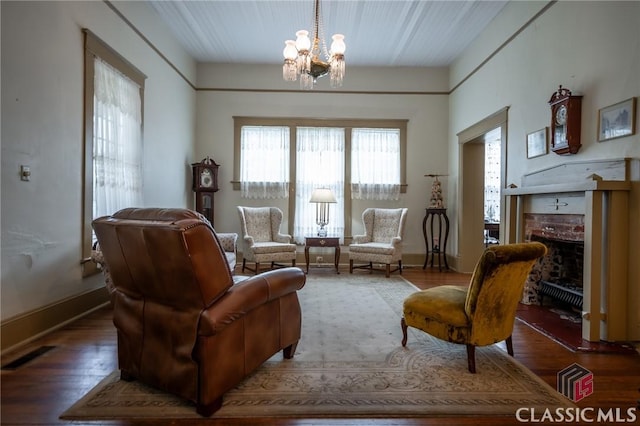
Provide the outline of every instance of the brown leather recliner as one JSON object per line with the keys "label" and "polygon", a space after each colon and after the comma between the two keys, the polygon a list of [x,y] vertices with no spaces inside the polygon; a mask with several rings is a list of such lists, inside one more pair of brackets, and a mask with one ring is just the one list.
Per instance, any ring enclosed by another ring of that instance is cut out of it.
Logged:
{"label": "brown leather recliner", "polygon": [[305,285],[305,276],[301,269],[292,267],[263,273],[249,278],[233,277],[215,232],[199,213],[187,209],[130,208],[92,222],[115,288],[113,299],[113,318],[118,337],[118,360],[122,379],[135,379],[194,402],[200,415],[209,416],[221,407],[223,394],[236,385],[279,350],[283,350],[284,359],[293,357],[301,331],[301,310],[296,291]]}

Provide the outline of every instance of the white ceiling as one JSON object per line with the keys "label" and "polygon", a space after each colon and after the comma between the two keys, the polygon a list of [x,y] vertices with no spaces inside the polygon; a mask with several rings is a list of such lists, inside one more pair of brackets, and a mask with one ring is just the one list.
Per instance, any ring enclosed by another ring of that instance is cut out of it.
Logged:
{"label": "white ceiling", "polygon": [[[507,1],[473,0],[321,0],[321,18],[324,24],[324,34],[328,48],[334,33],[344,33],[347,48],[345,55],[347,65],[429,67],[448,66],[503,8]],[[300,29],[313,30],[314,0],[262,0],[147,0],[169,26],[177,38],[191,55],[199,62],[279,64],[283,61],[282,51],[285,39],[295,39],[295,32]]]}

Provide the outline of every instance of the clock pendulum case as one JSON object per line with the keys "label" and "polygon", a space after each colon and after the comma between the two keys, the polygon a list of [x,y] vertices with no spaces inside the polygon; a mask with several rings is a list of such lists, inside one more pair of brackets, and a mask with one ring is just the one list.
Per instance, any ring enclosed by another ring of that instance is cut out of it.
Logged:
{"label": "clock pendulum case", "polygon": [[209,157],[207,157],[200,162],[192,164],[193,178],[192,190],[195,192],[195,210],[202,214],[208,219],[212,226],[214,226],[214,193],[218,191],[218,171],[219,165]]}
{"label": "clock pendulum case", "polygon": [[563,88],[561,84],[558,90],[551,96],[549,103],[551,110],[551,150],[560,155],[569,154],[576,154],[581,146],[580,138],[581,126],[581,104],[582,96],[578,96],[572,95],[570,90]]}

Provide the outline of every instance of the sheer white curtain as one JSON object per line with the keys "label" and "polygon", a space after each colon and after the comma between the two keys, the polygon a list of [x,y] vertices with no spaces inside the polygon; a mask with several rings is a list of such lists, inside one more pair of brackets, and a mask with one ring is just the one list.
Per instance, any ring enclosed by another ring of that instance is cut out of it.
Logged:
{"label": "sheer white curtain", "polygon": [[142,201],[142,114],[140,88],[137,84],[101,59],[96,57],[94,63],[93,169],[93,218],[114,213],[122,208],[140,206]]}
{"label": "sheer white curtain", "polygon": [[243,126],[241,130],[241,165],[240,169],[241,181],[241,196],[245,198],[266,199],[287,198],[289,189],[289,174],[290,136],[289,127],[283,126]]}
{"label": "sheer white curtain", "polygon": [[500,174],[501,164],[501,139],[485,142],[485,180],[484,184],[485,192],[484,196],[485,222],[500,222],[500,192],[501,178]]}
{"label": "sheer white curtain", "polygon": [[370,200],[398,200],[400,192],[400,129],[370,128],[354,128],[352,132],[351,165],[351,182],[352,198]]}
{"label": "sheer white curtain", "polygon": [[329,223],[326,227],[329,236],[338,235],[342,238],[344,234],[344,194],[345,146],[344,129],[340,128],[314,127],[299,127],[295,130],[297,134],[296,149],[296,197],[294,227],[294,238],[298,244],[303,244],[305,236],[316,235],[318,227],[315,222],[316,216],[316,205],[309,202],[312,193],[315,188],[330,188],[335,196],[337,203],[329,205]]}

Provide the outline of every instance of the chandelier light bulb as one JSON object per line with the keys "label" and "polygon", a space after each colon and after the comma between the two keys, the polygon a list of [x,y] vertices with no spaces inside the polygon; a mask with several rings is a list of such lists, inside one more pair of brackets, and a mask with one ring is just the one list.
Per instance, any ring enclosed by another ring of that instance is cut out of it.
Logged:
{"label": "chandelier light bulb", "polygon": [[295,41],[291,40],[287,40],[286,42],[285,40],[285,47],[283,51],[283,55],[285,59],[294,60],[295,60],[298,54],[298,52],[295,45]]}
{"label": "chandelier light bulb", "polygon": [[296,49],[300,52],[301,51],[309,51],[311,47],[311,41],[308,36],[308,31],[304,30],[300,30],[296,32],[296,36],[297,38],[295,44]]}
{"label": "chandelier light bulb", "polygon": [[333,55],[344,55],[346,49],[346,45],[344,41],[344,35],[340,34],[335,34],[332,36],[331,53]]}

